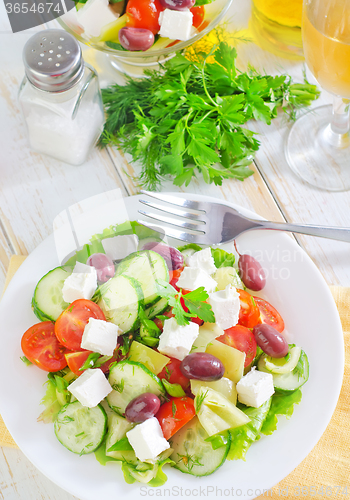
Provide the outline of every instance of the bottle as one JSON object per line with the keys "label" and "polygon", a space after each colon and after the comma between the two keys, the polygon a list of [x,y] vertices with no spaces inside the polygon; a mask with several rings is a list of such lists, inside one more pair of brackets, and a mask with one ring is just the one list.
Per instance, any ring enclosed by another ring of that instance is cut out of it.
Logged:
{"label": "bottle", "polygon": [[79,165],[83,163],[96,143],[102,131],[105,120],[101,95],[96,71],[90,66],[84,63],[80,46],[74,37],[63,30],[51,29],[36,33],[26,44],[23,51],[23,58],[25,69],[25,75],[19,90],[19,102],[27,129],[30,145],[32,149],[73,165]]}

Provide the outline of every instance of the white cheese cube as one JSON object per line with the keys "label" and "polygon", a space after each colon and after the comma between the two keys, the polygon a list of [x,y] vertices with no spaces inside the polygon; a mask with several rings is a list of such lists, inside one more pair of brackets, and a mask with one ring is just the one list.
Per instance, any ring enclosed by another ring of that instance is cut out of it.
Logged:
{"label": "white cheese cube", "polygon": [[89,318],[88,324],[85,326],[81,343],[81,347],[84,349],[99,353],[103,355],[112,356],[117,344],[118,335],[122,333],[122,330],[116,325],[106,321],[93,318]]}
{"label": "white cheese cube", "polygon": [[215,290],[217,286],[217,282],[208,274],[202,269],[195,267],[185,267],[183,270],[177,283],[177,287],[189,290],[194,290],[200,287],[204,287],[208,294]]}
{"label": "white cheese cube", "polygon": [[158,21],[160,25],[160,29],[159,34],[162,37],[167,37],[174,40],[180,40],[185,41],[191,38],[191,32],[193,16],[192,12],[188,9],[180,11],[166,9],[160,13]]}
{"label": "white cheese cube", "polygon": [[195,340],[199,334],[199,325],[190,321],[189,325],[179,326],[174,317],[169,319],[164,321],[163,331],[159,338],[159,342],[158,351],[163,354],[173,357],[179,360],[183,360],[188,355]]}
{"label": "white cheese cube", "polygon": [[237,383],[236,388],[238,396],[238,400],[245,405],[258,408],[274,394],[273,378],[272,374],[259,371],[254,368],[250,371]]}
{"label": "white cheese cube", "polygon": [[68,386],[68,389],[82,405],[91,408],[96,406],[113,390],[101,369],[88,369],[81,374],[75,381]]}
{"label": "white cheese cube", "polygon": [[93,266],[90,266],[77,261],[73,270],[73,273],[88,273],[93,272],[94,268]]}
{"label": "white cheese cube", "polygon": [[121,235],[102,240],[102,245],[107,256],[114,260],[120,260],[124,258],[133,252],[137,251],[138,243],[138,239],[136,235]]}
{"label": "white cheese cube", "polygon": [[206,272],[206,273],[210,275],[214,273],[217,269],[215,265],[214,259],[212,256],[211,250],[208,246],[208,248],[202,250],[195,253],[187,258],[187,265],[190,267],[194,267],[199,268]]}
{"label": "white cheese cube", "polygon": [[85,4],[77,13],[77,18],[78,22],[84,30],[84,32],[87,36],[96,37],[100,36],[103,27],[116,20],[118,16],[110,9],[108,0],[88,0]]}
{"label": "white cheese cube", "polygon": [[147,461],[148,462],[155,463],[157,456],[162,452],[170,448],[168,441],[164,438],[161,427],[156,417],[152,417],[137,425],[131,430],[126,433],[126,435],[138,459],[143,462]]}
{"label": "white cheese cube", "polygon": [[81,299],[86,299],[90,300],[95,291],[97,287],[97,274],[95,268],[91,267],[92,270],[90,272],[78,273],[73,272],[64,282],[63,286],[62,291],[63,300],[68,303],[71,303],[76,300]]}
{"label": "white cheese cube", "polygon": [[216,323],[221,329],[225,330],[234,326],[238,323],[240,307],[240,299],[239,294],[236,290],[232,285],[227,285],[225,290],[219,291],[209,294],[209,299],[208,301],[212,308],[215,316]]}

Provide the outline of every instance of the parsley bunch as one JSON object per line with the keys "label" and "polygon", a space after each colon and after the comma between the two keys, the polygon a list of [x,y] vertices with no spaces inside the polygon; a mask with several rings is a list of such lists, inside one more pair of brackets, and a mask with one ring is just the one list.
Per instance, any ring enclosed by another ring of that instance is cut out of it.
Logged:
{"label": "parsley bunch", "polygon": [[[139,161],[142,167],[140,178],[141,184],[151,190],[157,189],[165,176],[172,176],[175,186],[188,185],[193,177],[201,173],[205,182],[221,185],[223,179],[234,178],[242,180],[254,173],[248,167],[260,145],[253,132],[243,126],[252,118],[270,124],[280,107],[293,119],[298,108],[310,105],[319,95],[317,87],[308,83],[294,84],[288,75],[275,76],[262,75],[250,67],[247,72],[242,72],[236,68],[235,62],[237,51],[224,42],[220,42],[209,54],[199,54],[199,61],[190,61],[180,54],[165,63],[162,71],[147,71],[148,78],[136,81],[129,78],[125,86],[113,85],[102,91],[102,95],[107,117],[101,144],[116,144],[133,157],[133,161]],[[208,56],[213,56],[215,62],[207,62]]]}

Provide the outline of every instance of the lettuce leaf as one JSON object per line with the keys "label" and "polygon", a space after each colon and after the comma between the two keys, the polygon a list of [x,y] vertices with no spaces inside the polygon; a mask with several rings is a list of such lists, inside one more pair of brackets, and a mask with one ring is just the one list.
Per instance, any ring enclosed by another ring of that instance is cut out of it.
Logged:
{"label": "lettuce leaf", "polygon": [[55,381],[52,379],[48,379],[46,383],[47,385],[46,392],[41,402],[45,406],[45,410],[40,414],[38,418],[38,422],[51,423],[55,421],[56,417],[62,406],[59,402],[57,398],[56,385]]}
{"label": "lettuce leaf", "polygon": [[289,394],[276,393],[272,396],[272,400],[270,409],[264,422],[261,431],[263,434],[268,435],[272,434],[277,428],[278,419],[277,415],[285,415],[288,419],[293,414],[294,408],[294,404],[299,404],[302,397],[302,393],[300,389],[299,389]]}
{"label": "lettuce leaf", "polygon": [[231,444],[229,452],[227,456],[227,460],[236,460],[241,459],[245,460],[246,454],[252,443],[258,439],[263,423],[267,416],[270,408],[272,398],[271,398],[258,408],[240,406],[240,409],[252,420],[243,426],[235,428],[230,430],[231,438]]}
{"label": "lettuce leaf", "polygon": [[211,251],[212,255],[214,259],[215,265],[217,268],[224,267],[233,267],[235,261],[235,257],[234,254],[225,251],[225,250],[218,248],[212,248]]}
{"label": "lettuce leaf", "polygon": [[202,250],[203,248],[197,244],[193,243],[190,243],[183,246],[178,247],[178,249],[181,253],[182,252],[189,249],[194,250],[196,252]]}

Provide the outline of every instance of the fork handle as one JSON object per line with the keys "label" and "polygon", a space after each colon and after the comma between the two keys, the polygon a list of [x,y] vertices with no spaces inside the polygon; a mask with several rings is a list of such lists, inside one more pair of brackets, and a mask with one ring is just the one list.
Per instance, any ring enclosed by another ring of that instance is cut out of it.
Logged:
{"label": "fork handle", "polygon": [[260,226],[261,229],[267,229],[287,231],[297,233],[320,237],[347,242],[350,242],[350,228],[333,227],[325,226],[304,225],[300,224],[283,223],[259,221],[256,221]]}

